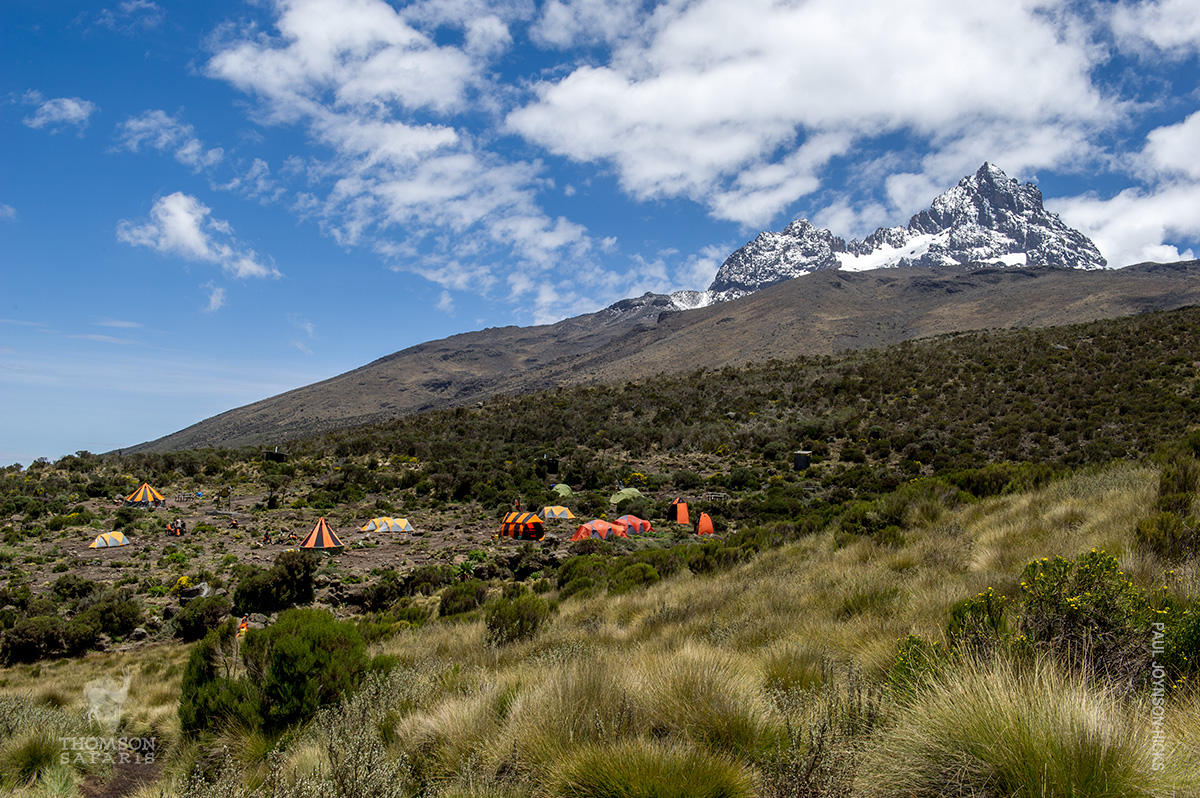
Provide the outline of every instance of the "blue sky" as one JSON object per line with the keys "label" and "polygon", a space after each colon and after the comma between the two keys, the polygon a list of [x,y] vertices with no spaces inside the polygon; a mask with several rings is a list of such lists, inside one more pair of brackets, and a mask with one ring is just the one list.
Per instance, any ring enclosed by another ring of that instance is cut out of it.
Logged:
{"label": "blue sky", "polygon": [[551,322],[642,293],[706,287],[723,258],[755,234],[804,216],[848,239],[906,219],[986,160],[1041,187],[1049,208],[1092,237],[1112,266],[1193,256],[1200,247],[1200,19],[1193,0],[1094,3],[1006,0],[678,0],[657,4],[632,0],[427,0],[407,4],[352,0],[73,3],[7,0],[0,9],[0,165],[0,464],[119,448],[163,435],[236,406],[340,373],[414,344],[484,327]]}

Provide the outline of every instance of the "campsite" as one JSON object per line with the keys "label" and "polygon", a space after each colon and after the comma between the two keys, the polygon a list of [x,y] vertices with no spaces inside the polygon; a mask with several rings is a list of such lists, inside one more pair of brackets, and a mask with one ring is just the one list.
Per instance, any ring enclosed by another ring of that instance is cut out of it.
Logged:
{"label": "campsite", "polygon": [[[0,745],[0,780],[19,795],[158,796],[556,796],[650,794],[897,796],[962,784],[982,795],[1024,794],[1030,757],[1071,794],[1148,795],[1197,794],[1200,752],[1200,580],[1195,497],[1200,488],[1197,310],[1096,325],[950,336],[874,352],[658,378],[639,385],[562,388],[261,447],[99,455],[86,452],[4,470],[0,595],[0,715],[13,731]],[[154,741],[155,761],[59,759],[62,739]],[[986,741],[994,770],[946,775],[937,764]],[[1076,786],[1089,765],[1114,786],[1107,794]],[[1157,716],[1169,746],[1158,760],[1150,742]],[[1149,713],[1159,682],[1161,714]]]}

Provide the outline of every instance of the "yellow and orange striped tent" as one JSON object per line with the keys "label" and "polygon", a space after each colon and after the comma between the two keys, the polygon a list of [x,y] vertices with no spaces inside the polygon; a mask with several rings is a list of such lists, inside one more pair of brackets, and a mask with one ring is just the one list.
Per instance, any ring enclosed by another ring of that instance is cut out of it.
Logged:
{"label": "yellow and orange striped tent", "polygon": [[166,503],[163,495],[147,483],[143,483],[135,492],[125,498],[125,505],[132,505],[139,504],[145,506],[155,506]]}
{"label": "yellow and orange striped tent", "polygon": [[322,516],[308,535],[301,544],[302,548],[325,550],[338,549],[344,545],[327,522]]}
{"label": "yellow and orange striped tent", "polygon": [[500,533],[501,537],[509,537],[521,539],[543,540],[545,532],[543,520],[534,513],[530,512],[509,512],[503,519]]}

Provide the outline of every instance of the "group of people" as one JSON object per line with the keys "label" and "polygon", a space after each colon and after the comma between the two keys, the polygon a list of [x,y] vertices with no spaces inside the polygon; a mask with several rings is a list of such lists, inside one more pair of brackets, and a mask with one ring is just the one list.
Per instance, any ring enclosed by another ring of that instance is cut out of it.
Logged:
{"label": "group of people", "polygon": [[177,518],[173,522],[168,522],[167,529],[168,535],[181,536],[186,530],[186,523]]}
{"label": "group of people", "polygon": [[[285,528],[280,531],[276,544],[295,543],[299,542],[299,537],[295,532]],[[261,541],[262,545],[269,545],[271,542],[271,536],[269,530],[265,530]]]}

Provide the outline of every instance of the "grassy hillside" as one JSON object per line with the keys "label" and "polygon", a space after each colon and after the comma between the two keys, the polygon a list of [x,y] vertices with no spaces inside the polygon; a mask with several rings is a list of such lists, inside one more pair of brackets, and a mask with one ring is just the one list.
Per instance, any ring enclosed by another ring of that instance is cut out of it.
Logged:
{"label": "grassy hillside", "polygon": [[[84,454],[4,472],[0,651],[10,662],[0,675],[0,781],[24,794],[120,794],[149,778],[139,795],[1181,795],[1200,794],[1200,729],[1197,525],[1200,310],[1186,310],[1077,327],[953,336],[839,358],[805,359],[606,387],[562,389],[293,443],[287,463],[268,463],[253,449],[104,457]],[[160,739],[162,754],[153,770],[59,762],[55,739],[89,733],[85,683],[125,672],[130,690],[119,732]],[[519,497],[527,508],[562,500],[580,515],[637,513],[656,522],[652,535],[568,545],[561,529],[540,545],[493,539],[498,515]],[[354,547],[320,562],[255,542],[263,531],[310,526],[318,514],[333,519]],[[120,509],[110,499],[145,480],[160,487],[190,524],[187,536],[163,538],[164,512]],[[679,494],[715,516],[719,535],[704,543],[663,519],[667,502]],[[348,531],[378,512],[414,517],[422,534],[367,538]],[[87,552],[91,536],[118,527],[137,541],[131,551]],[[264,613],[244,639],[235,638],[230,611]],[[203,580],[225,593],[181,603],[180,590]],[[610,507],[617,481],[643,489],[646,498]],[[814,467],[793,472],[790,451],[811,449]],[[565,500],[547,490],[560,480],[576,490]]]}

